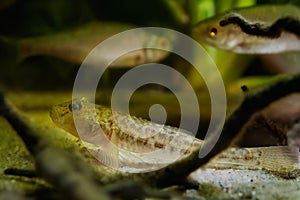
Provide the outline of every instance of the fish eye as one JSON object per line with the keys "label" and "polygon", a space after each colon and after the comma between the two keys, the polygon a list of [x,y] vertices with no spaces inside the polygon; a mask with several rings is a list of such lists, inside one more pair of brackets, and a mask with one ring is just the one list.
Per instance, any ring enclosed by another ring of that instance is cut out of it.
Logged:
{"label": "fish eye", "polygon": [[80,110],[82,106],[80,103],[72,103],[74,104],[69,104],[69,107],[68,107],[71,112],[74,111]]}
{"label": "fish eye", "polygon": [[218,34],[219,30],[219,28],[214,26],[210,26],[212,27],[209,27],[208,32],[209,30],[209,35],[212,37],[214,37]]}

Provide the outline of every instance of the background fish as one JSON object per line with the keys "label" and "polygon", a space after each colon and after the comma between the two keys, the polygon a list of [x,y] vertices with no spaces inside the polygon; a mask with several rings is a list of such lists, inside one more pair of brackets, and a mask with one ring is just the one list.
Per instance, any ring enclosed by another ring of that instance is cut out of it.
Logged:
{"label": "background fish", "polygon": [[[64,31],[36,37],[19,39],[13,39],[5,37],[0,37],[0,45],[5,46],[10,45],[15,52],[17,60],[21,61],[32,56],[43,55],[56,57],[75,64],[81,64],[85,58],[91,51],[95,47],[104,40],[116,34],[136,27],[131,25],[118,23],[106,22],[98,22],[94,21],[76,28]],[[124,40],[113,45],[104,52],[101,52],[98,59],[106,60],[118,53],[114,51],[116,47],[121,48],[124,46],[129,46],[133,43],[137,44],[142,48],[149,43],[151,43],[158,48],[164,48],[171,49],[171,43],[167,38],[148,33],[136,35],[128,40]],[[157,62],[165,58],[170,52],[153,49],[148,49],[146,50],[142,49],[128,53],[118,59],[111,64],[112,67],[133,67],[133,66],[149,62]]]}
{"label": "background fish", "polygon": [[219,48],[232,51],[238,53],[242,53],[251,54],[258,53],[262,54],[277,53],[292,51],[300,51],[300,8],[292,5],[262,5],[260,6],[255,6],[244,8],[234,9],[222,14],[220,14],[206,20],[202,21],[195,25],[192,32],[194,38],[199,41],[212,45]]}

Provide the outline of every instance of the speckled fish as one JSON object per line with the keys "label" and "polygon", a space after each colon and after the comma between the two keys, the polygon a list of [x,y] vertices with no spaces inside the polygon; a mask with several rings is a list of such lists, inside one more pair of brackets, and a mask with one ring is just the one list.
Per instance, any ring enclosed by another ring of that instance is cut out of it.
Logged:
{"label": "speckled fish", "polygon": [[[134,168],[135,173],[141,170],[146,171],[156,169],[164,166],[182,157],[187,155],[196,148],[200,147],[202,142],[194,137],[187,131],[176,128],[155,123],[139,118],[117,113],[112,114],[112,110],[102,106],[89,103],[85,97],[61,104],[53,106],[50,115],[53,121],[60,127],[77,137],[79,136],[83,141],[87,143],[88,147],[94,149],[101,154],[96,155],[98,159],[109,165],[113,165],[109,159],[116,156],[111,153],[116,149],[111,148],[109,153],[104,147],[108,147],[108,143],[103,143],[104,137],[117,146],[118,152],[113,152],[118,154],[119,166],[119,170],[130,170],[128,167]],[[105,137],[99,130],[101,128]],[[76,120],[76,128],[74,122]],[[74,115],[76,119],[74,120]]]}
{"label": "speckled fish", "polygon": [[[81,64],[86,57],[91,51],[95,47],[101,42],[110,37],[123,31],[135,28],[133,25],[108,22],[92,22],[73,29],[47,35],[30,38],[26,38],[17,40],[11,40],[2,36],[0,41],[12,44],[16,47],[19,55],[19,59],[22,60],[32,56],[42,55],[53,56],[75,64]],[[150,43],[158,48],[162,48],[171,49],[171,42],[166,38],[162,36],[144,34],[140,33],[129,39],[122,41],[118,41],[104,52],[100,53],[98,59],[108,60],[113,54],[119,53],[114,51],[115,47],[122,48],[122,46],[130,46],[134,43],[142,48]],[[154,49],[143,49],[131,52],[122,56],[110,65],[112,67],[132,67],[141,64],[151,62],[158,62],[167,56],[170,52]]]}
{"label": "speckled fish", "polygon": [[279,53],[293,51],[300,51],[300,8],[292,5],[261,5],[259,6],[255,6],[244,8],[234,9],[222,14],[220,14],[196,24],[192,31],[192,35],[196,40],[204,42],[219,48],[232,51],[237,53],[254,54],[262,54]]}
{"label": "speckled fish", "polygon": [[[201,147],[203,141],[194,137],[187,131],[173,127],[166,126],[135,117],[118,113],[113,113],[111,109],[102,106],[89,103],[86,98],[82,98],[53,106],[50,112],[50,116],[55,124],[62,128],[73,135],[81,138],[88,148],[92,149],[92,154],[102,161],[109,165],[112,164],[110,158],[116,156],[112,153],[117,153],[120,164],[119,169],[122,171],[139,172],[158,169],[175,161],[180,160],[181,157],[189,156],[190,153]],[[288,146],[276,146],[274,147],[244,148],[231,148],[223,152],[214,160],[208,166],[212,167],[229,166],[233,168],[237,166],[257,168],[261,168],[274,171],[286,169],[291,170],[298,167],[298,152],[291,151]],[[107,139],[117,146],[117,152],[112,147],[109,151],[105,148],[110,147],[102,140]],[[99,132],[100,127],[105,135]],[[76,128],[74,122],[74,121],[76,121]]]}

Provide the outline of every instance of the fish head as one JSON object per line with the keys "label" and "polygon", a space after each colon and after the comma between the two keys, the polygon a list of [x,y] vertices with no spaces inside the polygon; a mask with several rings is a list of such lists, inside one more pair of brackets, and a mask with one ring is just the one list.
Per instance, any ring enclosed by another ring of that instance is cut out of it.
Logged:
{"label": "fish head", "polygon": [[221,15],[217,15],[217,16],[204,20],[195,25],[192,31],[192,34],[193,38],[200,42],[202,42],[224,50],[230,50],[234,51],[244,45],[244,35],[239,26],[235,24],[229,24],[225,26],[221,26],[219,22],[221,21],[223,16]]}
{"label": "fish head", "polygon": [[89,103],[87,99],[83,97],[79,99],[73,99],[72,101],[66,102],[60,104],[54,105],[50,111],[50,116],[52,120],[56,125],[77,137],[80,133],[80,136],[88,134],[95,133],[99,129],[98,118],[95,108],[94,104]]}

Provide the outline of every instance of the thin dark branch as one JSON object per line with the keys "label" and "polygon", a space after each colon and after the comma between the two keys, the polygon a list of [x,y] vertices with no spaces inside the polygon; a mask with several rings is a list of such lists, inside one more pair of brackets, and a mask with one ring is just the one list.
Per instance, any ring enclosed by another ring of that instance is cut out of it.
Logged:
{"label": "thin dark branch", "polygon": [[[244,100],[236,110],[228,117],[224,126],[222,130],[221,135],[217,142],[213,148],[205,158],[199,159],[198,155],[200,150],[194,152],[191,156],[181,161],[172,164],[161,170],[160,169],[154,177],[152,173],[147,174],[151,177],[150,180],[155,181],[160,186],[166,186],[181,183],[190,173],[208,162],[212,158],[239,140],[240,136],[241,130],[254,113],[262,109],[274,101],[289,94],[296,92],[300,92],[300,74],[298,74],[293,76],[284,78],[276,82],[257,91],[251,91],[247,92]],[[205,142],[209,143],[215,141],[217,135],[213,135]]]}
{"label": "thin dark branch", "polygon": [[[188,157],[177,162],[171,164],[157,171],[139,174],[119,174],[110,180],[117,180],[141,180],[151,185],[162,187],[183,183],[185,179],[190,173],[206,163],[212,158],[224,150],[239,139],[241,130],[254,113],[262,109],[272,102],[291,93],[300,91],[300,74],[293,76],[284,78],[258,91],[250,91],[246,93],[245,99],[238,108],[227,119],[224,127],[223,127],[221,135],[216,144],[206,157],[200,159],[198,158],[199,150],[194,152]],[[38,138],[36,133],[28,127],[19,114],[14,111],[13,106],[8,105],[3,96],[0,96],[0,113],[5,116],[8,120],[18,132],[25,142],[27,146],[31,146],[31,151],[37,159],[37,164],[39,164],[42,169],[46,169],[43,176],[52,183],[58,184],[64,187],[65,181],[61,180],[67,175],[63,173],[64,170],[74,172],[72,176],[83,168],[74,167],[76,162],[70,161],[65,161],[70,158],[65,158],[66,151],[53,150],[46,144],[41,145],[41,140]],[[56,160],[63,164],[60,166],[54,165],[48,160],[50,159]],[[209,143],[213,141],[217,138],[217,135],[213,135],[205,142]],[[71,193],[68,187],[64,188],[67,193]],[[57,179],[52,180],[51,177],[61,177],[62,179]],[[99,177],[100,182],[102,182],[101,177]],[[84,188],[82,184],[78,185]]]}

